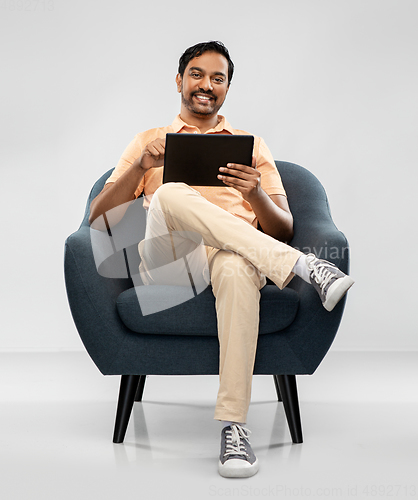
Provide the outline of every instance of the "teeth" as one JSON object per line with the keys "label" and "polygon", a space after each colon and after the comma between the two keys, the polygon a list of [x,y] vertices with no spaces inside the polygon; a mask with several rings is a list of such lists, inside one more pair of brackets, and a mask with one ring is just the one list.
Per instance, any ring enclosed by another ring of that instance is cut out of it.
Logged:
{"label": "teeth", "polygon": [[196,97],[200,99],[209,100],[210,98],[205,96],[197,95]]}

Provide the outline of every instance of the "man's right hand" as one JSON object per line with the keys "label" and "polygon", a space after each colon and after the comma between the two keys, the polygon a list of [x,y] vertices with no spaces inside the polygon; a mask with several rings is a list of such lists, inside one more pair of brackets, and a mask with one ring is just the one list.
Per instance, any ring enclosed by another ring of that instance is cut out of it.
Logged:
{"label": "man's right hand", "polygon": [[146,171],[152,168],[160,167],[164,165],[165,143],[165,138],[158,138],[148,144],[144,149],[141,155],[135,162],[140,168]]}
{"label": "man's right hand", "polygon": [[[102,214],[107,213],[108,221],[110,227],[118,223],[123,216],[128,206],[128,202],[135,200],[135,192],[146,172],[151,168],[160,167],[164,165],[165,143],[165,138],[159,138],[149,143],[144,149],[140,157],[135,160],[131,166],[116,182],[105,185],[101,192],[91,203],[89,222],[95,229],[106,230],[106,227],[101,226],[103,218],[98,219]],[[97,218],[98,222],[94,227],[93,223]],[[117,207],[121,207],[120,210],[111,210]]]}

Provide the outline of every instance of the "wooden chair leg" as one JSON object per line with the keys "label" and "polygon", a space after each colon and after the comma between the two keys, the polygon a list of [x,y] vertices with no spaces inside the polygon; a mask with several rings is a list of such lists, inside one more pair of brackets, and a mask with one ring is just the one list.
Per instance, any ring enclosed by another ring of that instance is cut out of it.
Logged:
{"label": "wooden chair leg", "polygon": [[296,375],[277,375],[277,379],[283,401],[284,408],[292,439],[294,444],[302,443],[303,441],[302,430],[299,407],[296,379]]}
{"label": "wooden chair leg", "polygon": [[276,390],[277,396],[279,402],[282,402],[282,397],[280,391],[278,380],[278,376],[277,375],[273,375],[273,378]]}
{"label": "wooden chair leg", "polygon": [[141,375],[139,381],[137,389],[135,396],[135,402],[139,402],[143,400],[142,399],[144,388],[146,377],[146,375]]}
{"label": "wooden chair leg", "polygon": [[115,424],[113,440],[114,443],[122,443],[125,436],[134,401],[140,378],[140,375],[122,375],[121,379],[118,403]]}

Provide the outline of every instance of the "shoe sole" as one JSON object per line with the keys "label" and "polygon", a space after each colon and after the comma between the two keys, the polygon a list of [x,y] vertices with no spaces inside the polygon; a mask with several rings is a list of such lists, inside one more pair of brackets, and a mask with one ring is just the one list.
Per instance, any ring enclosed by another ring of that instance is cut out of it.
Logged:
{"label": "shoe sole", "polygon": [[[256,461],[251,465],[247,467],[241,467],[239,463],[246,462],[239,459],[231,459],[226,462],[229,466],[223,465],[219,460],[218,466],[218,470],[219,474],[223,477],[230,478],[241,478],[250,477],[256,474],[259,469],[259,465],[258,458],[256,458]],[[235,467],[229,465],[238,465]]]}
{"label": "shoe sole", "polygon": [[323,305],[326,310],[330,312],[333,310],[336,305],[342,298],[347,292],[354,283],[354,280],[350,276],[346,276],[343,278],[341,278],[332,285],[330,287],[327,292],[327,297]]}

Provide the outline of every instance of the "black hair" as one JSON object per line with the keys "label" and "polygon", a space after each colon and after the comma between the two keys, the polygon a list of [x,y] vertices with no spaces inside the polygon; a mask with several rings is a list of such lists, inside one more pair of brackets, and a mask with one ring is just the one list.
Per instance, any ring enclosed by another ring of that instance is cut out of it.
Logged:
{"label": "black hair", "polygon": [[233,74],[234,70],[234,64],[231,59],[228,50],[221,41],[209,41],[200,43],[188,48],[182,55],[179,60],[178,73],[183,77],[186,68],[190,60],[201,55],[206,52],[216,52],[222,55],[227,59],[228,63],[228,86],[232,79]]}

